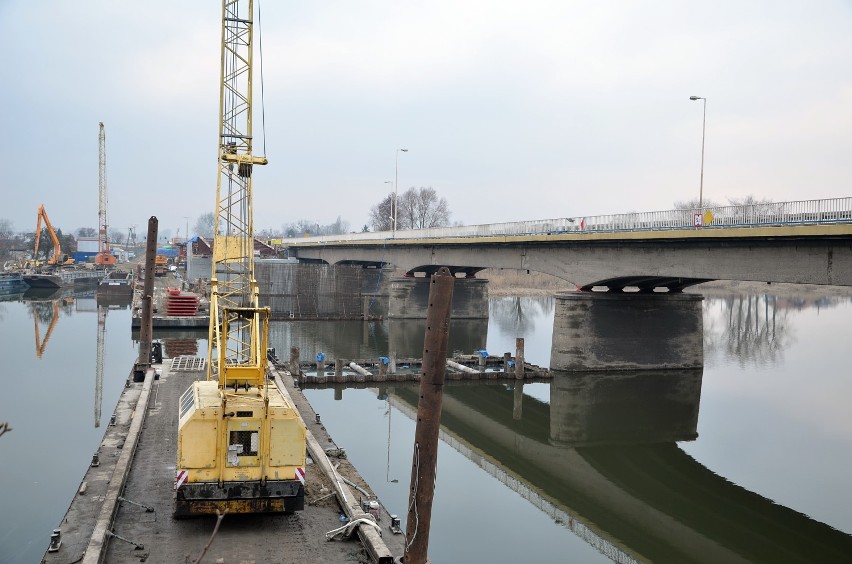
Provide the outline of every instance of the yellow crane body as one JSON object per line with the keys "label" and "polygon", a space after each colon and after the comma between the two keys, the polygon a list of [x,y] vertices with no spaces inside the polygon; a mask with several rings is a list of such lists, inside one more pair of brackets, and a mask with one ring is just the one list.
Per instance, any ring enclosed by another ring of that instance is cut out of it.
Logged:
{"label": "yellow crane body", "polygon": [[267,394],[260,393],[256,387],[237,391],[220,389],[217,381],[196,381],[186,390],[180,400],[177,492],[175,502],[175,517],[187,517],[227,511],[233,513],[291,512],[304,509],[305,429],[296,410],[274,386],[270,386]]}

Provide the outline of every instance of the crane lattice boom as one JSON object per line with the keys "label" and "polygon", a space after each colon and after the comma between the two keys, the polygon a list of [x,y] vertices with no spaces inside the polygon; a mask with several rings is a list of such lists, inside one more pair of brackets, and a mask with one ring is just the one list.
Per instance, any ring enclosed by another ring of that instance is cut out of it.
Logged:
{"label": "crane lattice boom", "polygon": [[179,517],[226,512],[237,513],[293,512],[304,509],[306,430],[294,406],[275,385],[266,385],[266,349],[269,309],[259,307],[258,290],[254,274],[252,172],[254,165],[267,163],[265,158],[252,155],[252,83],[253,1],[223,0],[218,168],[210,307],[210,321],[207,380],[193,382],[180,399],[174,516]]}
{"label": "crane lattice boom", "polygon": [[115,264],[116,260],[112,253],[111,255],[107,232],[107,191],[106,168],[105,133],[104,123],[99,121],[99,166],[98,171],[99,181],[98,185],[99,199],[99,207],[98,216],[99,220],[98,239],[98,252],[95,259],[96,264]]}
{"label": "crane lattice boom", "polygon": [[[253,0],[224,0],[222,31],[218,173],[216,201],[216,228],[213,247],[213,272],[211,278],[211,316],[210,321],[208,378],[218,375],[220,386],[248,384],[263,387],[263,370],[250,377],[247,368],[265,365],[266,327],[269,310],[259,308],[256,282],[254,276],[252,172],[254,164],[266,164],[267,160],[252,154]],[[230,369],[241,365],[243,369],[239,372]]]}

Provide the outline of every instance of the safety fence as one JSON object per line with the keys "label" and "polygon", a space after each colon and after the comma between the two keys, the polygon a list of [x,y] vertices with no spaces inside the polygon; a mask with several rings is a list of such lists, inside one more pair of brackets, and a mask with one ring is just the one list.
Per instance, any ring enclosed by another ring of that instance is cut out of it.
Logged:
{"label": "safety fence", "polygon": [[823,224],[852,223],[852,197],[784,202],[761,202],[745,205],[685,209],[590,216],[580,216],[552,219],[408,230],[356,233],[284,239],[283,246],[304,243],[330,243],[335,242],[415,239],[539,235],[548,235],[564,233],[591,233],[637,231],[653,231],[687,229],[713,229],[739,227],[757,227]]}

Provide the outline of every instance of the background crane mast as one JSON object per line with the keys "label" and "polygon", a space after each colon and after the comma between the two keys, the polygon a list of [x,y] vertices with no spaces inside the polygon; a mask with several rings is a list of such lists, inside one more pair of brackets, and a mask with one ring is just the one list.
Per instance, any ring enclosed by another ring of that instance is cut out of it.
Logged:
{"label": "background crane mast", "polygon": [[106,265],[110,265],[115,264],[116,258],[111,254],[107,234],[107,193],[106,170],[105,135],[104,123],[99,121],[99,229],[98,233],[99,243],[99,249],[95,259],[95,264]]}

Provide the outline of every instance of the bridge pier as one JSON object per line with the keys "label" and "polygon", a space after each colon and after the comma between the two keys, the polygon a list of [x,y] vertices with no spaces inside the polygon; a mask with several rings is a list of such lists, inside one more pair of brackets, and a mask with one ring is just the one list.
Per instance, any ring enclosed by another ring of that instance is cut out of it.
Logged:
{"label": "bridge pier", "polygon": [[[388,319],[425,319],[428,307],[429,287],[429,277],[414,277],[412,278],[395,278],[389,281]],[[456,278],[454,283],[451,319],[488,319],[488,292],[487,288],[488,280],[473,278]]]}
{"label": "bridge pier", "polygon": [[573,371],[652,370],[669,369],[703,368],[703,333],[702,296],[678,293],[656,293],[650,294],[628,293],[619,294],[588,292],[561,293],[556,296],[550,365],[552,370]]}

